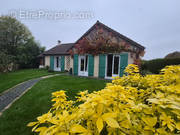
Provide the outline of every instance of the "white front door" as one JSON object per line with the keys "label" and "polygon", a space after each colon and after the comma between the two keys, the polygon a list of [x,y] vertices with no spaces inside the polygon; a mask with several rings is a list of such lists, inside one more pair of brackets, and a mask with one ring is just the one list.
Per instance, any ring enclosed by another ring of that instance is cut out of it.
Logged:
{"label": "white front door", "polygon": [[61,71],[61,56],[55,56],[54,59],[54,71]]}
{"label": "white front door", "polygon": [[120,76],[119,75],[119,70],[120,60],[120,56],[118,55],[108,54],[106,57],[106,77],[104,78],[111,79],[112,79],[112,77]]}
{"label": "white front door", "polygon": [[88,55],[80,55],[79,58],[79,70],[78,74],[81,76],[88,76]]}

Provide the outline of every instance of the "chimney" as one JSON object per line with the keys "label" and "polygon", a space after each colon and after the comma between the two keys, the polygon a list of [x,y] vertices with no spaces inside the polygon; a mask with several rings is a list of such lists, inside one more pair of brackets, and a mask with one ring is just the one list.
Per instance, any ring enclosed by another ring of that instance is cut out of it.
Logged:
{"label": "chimney", "polygon": [[58,41],[58,45],[61,45],[61,41],[59,39]]}

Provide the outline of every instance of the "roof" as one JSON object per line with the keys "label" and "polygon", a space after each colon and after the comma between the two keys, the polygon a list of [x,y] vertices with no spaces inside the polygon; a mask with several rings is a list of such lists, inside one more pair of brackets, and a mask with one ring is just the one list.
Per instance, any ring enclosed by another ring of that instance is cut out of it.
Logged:
{"label": "roof", "polygon": [[73,47],[74,43],[67,43],[65,44],[61,44],[54,47],[44,52],[43,55],[65,55],[70,53],[68,51]]}
{"label": "roof", "polygon": [[139,48],[140,49],[144,50],[145,48],[145,47],[136,42],[125,36],[114,30],[102,23],[98,21],[91,27],[91,28],[78,39],[75,43],[75,44],[80,40],[91,32],[96,26],[97,25],[99,25],[103,27],[114,34],[118,36],[122,39],[131,44],[132,45],[133,45]]}
{"label": "roof", "polygon": [[41,58],[43,57],[43,53],[40,54],[36,57]]}

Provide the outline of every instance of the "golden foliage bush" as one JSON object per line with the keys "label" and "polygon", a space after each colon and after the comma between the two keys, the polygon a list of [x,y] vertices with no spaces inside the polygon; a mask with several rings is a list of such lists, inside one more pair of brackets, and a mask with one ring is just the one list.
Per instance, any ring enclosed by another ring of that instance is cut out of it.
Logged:
{"label": "golden foliage bush", "polygon": [[[147,135],[163,135],[180,134],[180,66],[168,66],[161,71],[161,74],[157,75],[140,76],[138,66],[130,64],[126,69],[127,75],[120,78],[115,78],[112,83],[108,83],[104,89],[89,94],[88,91],[80,92],[77,97],[77,101],[68,101],[66,96],[65,91],[59,91],[52,93],[53,98],[52,100],[54,103],[48,113],[38,117],[36,122],[32,122],[27,125],[33,127],[32,131],[37,132],[41,135],[107,135],[134,135],[138,134]],[[78,105],[74,104],[81,103]]]}

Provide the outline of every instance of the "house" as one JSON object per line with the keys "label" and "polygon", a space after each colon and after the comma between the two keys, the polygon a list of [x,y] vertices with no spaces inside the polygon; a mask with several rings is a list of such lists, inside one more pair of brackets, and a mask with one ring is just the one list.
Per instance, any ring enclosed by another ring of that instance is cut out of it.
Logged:
{"label": "house", "polygon": [[70,61],[71,57],[70,58],[69,50],[72,49],[72,48],[74,44],[72,43],[61,44],[59,40],[58,43],[55,47],[54,47],[46,51],[38,57],[41,57],[40,62],[40,67],[48,66],[51,70],[56,71],[66,71],[64,70],[69,71],[70,69],[70,63],[71,65]]}
{"label": "house", "polygon": [[55,47],[43,53],[45,57],[45,66],[49,65],[52,70],[59,71],[68,70],[71,68],[74,75],[81,76],[89,76],[102,78],[111,79],[112,77],[121,76],[123,75],[124,70],[128,64],[139,64],[140,59],[144,54],[145,47],[141,45],[121,34],[98,21],[91,27],[91,28],[78,39],[75,43],[58,45]]}

